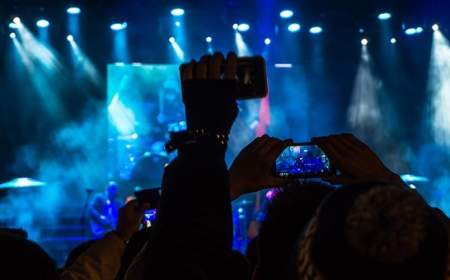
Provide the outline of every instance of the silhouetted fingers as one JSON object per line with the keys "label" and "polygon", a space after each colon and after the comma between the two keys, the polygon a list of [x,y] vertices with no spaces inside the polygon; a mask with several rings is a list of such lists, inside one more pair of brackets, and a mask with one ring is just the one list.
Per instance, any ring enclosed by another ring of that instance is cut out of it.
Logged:
{"label": "silhouetted fingers", "polygon": [[229,52],[231,53],[228,53],[226,62],[224,75],[224,79],[231,80],[236,78],[237,68],[237,57],[235,53],[233,52]]}
{"label": "silhouetted fingers", "polygon": [[192,80],[193,78],[193,73],[195,65],[195,61],[193,59],[190,63],[184,64],[181,66],[182,70],[182,79],[183,81]]}
{"label": "silhouetted fingers", "polygon": [[222,53],[216,52],[212,57],[209,62],[209,66],[208,77],[210,79],[220,79],[221,73],[221,68],[223,64],[224,60],[224,57]]}

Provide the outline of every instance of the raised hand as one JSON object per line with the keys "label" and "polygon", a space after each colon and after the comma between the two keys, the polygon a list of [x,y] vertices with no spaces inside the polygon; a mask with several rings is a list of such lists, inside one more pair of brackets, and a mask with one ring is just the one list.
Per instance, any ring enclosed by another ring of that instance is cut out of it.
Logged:
{"label": "raised hand", "polygon": [[373,181],[371,182],[402,183],[401,178],[396,174],[387,168],[375,153],[364,143],[351,134],[342,134],[338,135],[332,135],[325,137],[312,138],[312,142],[318,145],[326,154],[334,165],[342,174],[323,179],[334,184],[348,184],[366,182]]}
{"label": "raised hand", "polygon": [[231,165],[230,170],[230,184],[231,198],[234,199],[243,194],[258,191],[265,188],[283,186],[287,181],[273,176],[272,169],[276,159],[285,148],[292,143],[292,140],[286,140],[284,141],[264,135],[264,136],[257,138],[242,150]]}

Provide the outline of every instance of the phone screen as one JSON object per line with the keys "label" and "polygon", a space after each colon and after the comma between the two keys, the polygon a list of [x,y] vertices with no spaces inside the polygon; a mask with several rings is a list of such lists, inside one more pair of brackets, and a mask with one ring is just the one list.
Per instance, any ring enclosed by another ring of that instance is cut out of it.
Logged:
{"label": "phone screen", "polygon": [[151,209],[153,210],[148,210],[144,212],[143,223],[144,227],[148,228],[151,227],[152,223],[153,222],[154,222],[156,218],[157,210],[155,209]]}
{"label": "phone screen", "polygon": [[276,160],[275,165],[275,175],[279,177],[294,178],[310,178],[319,177],[332,174],[333,172],[330,161],[326,155],[318,146],[311,143],[306,143],[304,144],[297,144],[289,146],[284,150]]}

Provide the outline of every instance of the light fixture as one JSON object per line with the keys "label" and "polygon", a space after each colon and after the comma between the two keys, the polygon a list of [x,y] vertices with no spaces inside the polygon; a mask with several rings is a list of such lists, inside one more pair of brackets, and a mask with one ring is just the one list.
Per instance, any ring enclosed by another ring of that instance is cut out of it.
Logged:
{"label": "light fixture", "polygon": [[71,7],[70,7],[66,10],[68,14],[74,15],[79,14],[81,13],[81,9],[78,7],[73,7],[75,6]]}
{"label": "light fixture", "polygon": [[391,18],[391,14],[387,12],[382,12],[384,13],[380,13],[378,16],[378,19],[381,20],[387,20]]}
{"label": "light fixture", "polygon": [[284,10],[280,12],[280,17],[283,18],[291,18],[294,14],[295,13],[291,10]]}
{"label": "light fixture", "polygon": [[297,32],[301,29],[301,25],[297,23],[292,23],[288,26],[288,30],[291,32]]}
{"label": "light fixture", "polygon": [[171,10],[172,17],[173,16],[180,16],[184,15],[185,12],[184,9],[180,8],[175,8]]}
{"label": "light fixture", "polygon": [[44,19],[41,19],[36,22],[36,26],[40,28],[45,28],[49,27],[50,24],[48,20]]}

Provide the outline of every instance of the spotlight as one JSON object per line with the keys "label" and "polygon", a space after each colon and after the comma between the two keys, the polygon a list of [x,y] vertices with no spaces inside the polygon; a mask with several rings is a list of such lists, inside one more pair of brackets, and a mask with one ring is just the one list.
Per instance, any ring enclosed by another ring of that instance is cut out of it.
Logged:
{"label": "spotlight", "polygon": [[70,7],[67,9],[67,13],[70,14],[74,15],[79,14],[81,13],[81,9],[78,7]]}
{"label": "spotlight", "polygon": [[69,35],[71,34],[67,35],[66,39],[68,40],[66,41],[73,42],[74,40],[74,39],[73,35]]}
{"label": "spotlight", "polygon": [[239,26],[236,22],[235,24],[233,24],[232,28],[235,30],[237,30]]}
{"label": "spotlight", "polygon": [[110,29],[114,31],[116,31],[123,30],[127,28],[127,23],[125,22],[121,23],[115,23],[111,24]]}
{"label": "spotlight", "polygon": [[8,26],[10,26],[8,27],[12,29],[16,29],[20,28],[21,24],[17,24],[13,22],[10,22]]}
{"label": "spotlight", "polygon": [[13,19],[13,23],[17,24],[18,25],[22,24],[21,23],[21,19],[18,17],[14,17]]}
{"label": "spotlight", "polygon": [[245,32],[249,30],[250,28],[249,24],[243,23],[242,23],[238,25],[237,30],[241,32]]}
{"label": "spotlight", "polygon": [[423,32],[423,28],[421,27],[416,27],[415,31],[417,35],[418,34],[419,34]]}
{"label": "spotlight", "polygon": [[439,25],[437,24],[433,24],[432,26],[432,30],[435,31],[439,31]]}
{"label": "spotlight", "polygon": [[211,36],[207,36],[205,39],[205,40],[207,43],[211,43],[212,41],[212,37]]}
{"label": "spotlight", "polygon": [[387,20],[391,18],[391,14],[387,12],[383,12],[385,13],[381,13],[378,15],[378,19],[381,20]]}
{"label": "spotlight", "polygon": [[293,23],[288,26],[288,30],[291,32],[297,32],[301,29],[301,25],[297,23]]}
{"label": "spotlight", "polygon": [[184,9],[180,8],[175,8],[171,10],[172,17],[173,16],[180,16],[184,15],[185,12]]}
{"label": "spotlight", "polygon": [[408,35],[412,35],[416,34],[416,28],[408,28],[405,30],[405,34]]}
{"label": "spotlight", "polygon": [[439,31],[439,25],[437,24],[433,24],[432,26],[432,30],[435,31]]}
{"label": "spotlight", "polygon": [[41,19],[36,22],[36,26],[40,28],[45,28],[49,27],[50,24],[48,20],[44,19]]}
{"label": "spotlight", "polygon": [[15,39],[16,38],[16,34],[13,32],[9,34],[9,36],[11,39]]}
{"label": "spotlight", "polygon": [[175,24],[176,27],[180,27],[181,25],[180,21],[176,21]]}
{"label": "spotlight", "polygon": [[291,10],[284,10],[280,12],[280,17],[283,18],[291,18],[294,14],[295,13]]}
{"label": "spotlight", "polygon": [[271,43],[271,39],[269,38],[265,38],[264,43],[266,45],[270,45]]}
{"label": "spotlight", "polygon": [[312,34],[318,34],[322,32],[323,31],[321,27],[319,26],[314,26],[310,28],[309,32]]}
{"label": "spotlight", "polygon": [[391,44],[396,44],[397,40],[396,38],[391,38],[390,41]]}
{"label": "spotlight", "polygon": [[169,38],[169,42],[172,44],[174,44],[176,41],[174,37],[172,36],[170,37]]}
{"label": "spotlight", "polygon": [[365,46],[368,45],[368,39],[364,38],[361,40],[361,45]]}

